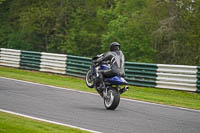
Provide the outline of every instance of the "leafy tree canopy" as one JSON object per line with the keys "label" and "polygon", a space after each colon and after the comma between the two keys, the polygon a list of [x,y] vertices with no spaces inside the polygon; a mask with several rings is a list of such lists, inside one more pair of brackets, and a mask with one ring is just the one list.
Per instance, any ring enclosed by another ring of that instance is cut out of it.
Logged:
{"label": "leafy tree canopy", "polygon": [[110,43],[117,40],[121,45],[121,48],[125,55],[127,61],[143,62],[156,63],[175,64],[200,65],[200,0],[0,0],[0,47],[19,49],[23,50],[44,51],[48,52],[70,54],[90,57],[100,53],[108,51]]}

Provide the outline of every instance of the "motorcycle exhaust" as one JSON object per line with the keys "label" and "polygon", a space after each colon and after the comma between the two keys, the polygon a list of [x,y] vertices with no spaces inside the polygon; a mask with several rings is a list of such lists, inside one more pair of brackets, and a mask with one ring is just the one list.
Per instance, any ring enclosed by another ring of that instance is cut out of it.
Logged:
{"label": "motorcycle exhaust", "polygon": [[127,86],[125,86],[125,87],[119,90],[120,95],[121,94],[127,91],[129,87]]}

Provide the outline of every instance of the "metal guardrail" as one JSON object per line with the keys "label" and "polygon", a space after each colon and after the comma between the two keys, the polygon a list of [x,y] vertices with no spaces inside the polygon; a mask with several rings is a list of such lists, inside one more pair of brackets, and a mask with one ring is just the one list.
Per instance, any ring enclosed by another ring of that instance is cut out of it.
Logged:
{"label": "metal guardrail", "polygon": [[38,70],[39,72],[40,68],[40,61],[41,53],[39,52],[25,51],[21,51],[20,59],[21,57],[20,64],[20,68],[32,70]]}
{"label": "metal guardrail", "polygon": [[67,55],[67,67],[66,72],[68,75],[81,77],[85,77],[87,71],[88,71],[91,64],[91,58],[77,56]]}
{"label": "metal guardrail", "polygon": [[66,64],[67,56],[63,54],[55,54],[42,52],[41,54],[40,61],[41,61],[40,64],[40,71],[49,72],[64,74],[66,74]]}
{"label": "metal guardrail", "polygon": [[[196,91],[200,92],[200,66],[173,65],[159,64],[142,63],[130,62],[126,62],[125,67],[126,79],[130,85],[142,86],[149,87],[163,88],[181,90],[192,91]],[[0,48],[0,65],[21,68],[25,69],[56,73],[69,75],[79,77],[85,77],[86,73],[91,65],[91,58],[77,56],[60,54],[56,54],[40,52],[24,51],[10,49]]]}
{"label": "metal guardrail", "polygon": [[198,78],[196,85],[197,83],[197,92],[200,92],[200,66],[197,67],[198,70],[197,75],[197,80]]}
{"label": "metal guardrail", "polygon": [[158,64],[157,75],[158,75],[156,83],[157,83],[157,88],[164,88],[180,90],[195,91],[197,90],[197,83],[196,85],[197,79],[197,73],[198,71],[196,66],[177,65],[172,65]]}
{"label": "metal guardrail", "polygon": [[126,79],[130,85],[144,86],[149,87],[155,87],[156,85],[156,79],[157,75],[156,74],[157,66],[155,64],[139,63],[127,62],[126,61],[125,66]]}
{"label": "metal guardrail", "polygon": [[21,52],[20,50],[16,50],[10,49],[0,48],[0,65],[14,67],[20,67],[20,56]]}

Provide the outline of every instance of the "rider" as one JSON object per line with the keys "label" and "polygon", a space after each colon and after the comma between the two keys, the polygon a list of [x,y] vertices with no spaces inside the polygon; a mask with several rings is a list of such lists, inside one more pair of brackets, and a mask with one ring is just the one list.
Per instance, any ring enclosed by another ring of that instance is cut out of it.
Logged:
{"label": "rider", "polygon": [[105,54],[94,62],[98,63],[102,63],[100,62],[105,61],[107,62],[108,61],[111,67],[109,68],[111,69],[105,70],[100,70],[99,73],[99,77],[97,78],[97,82],[100,82],[100,86],[98,88],[102,89],[103,90],[105,89],[105,85],[103,81],[104,77],[107,78],[113,77],[116,76],[123,76],[123,77],[125,76],[124,67],[124,56],[121,50],[120,49],[120,44],[117,42],[112,42],[110,45],[110,51]]}

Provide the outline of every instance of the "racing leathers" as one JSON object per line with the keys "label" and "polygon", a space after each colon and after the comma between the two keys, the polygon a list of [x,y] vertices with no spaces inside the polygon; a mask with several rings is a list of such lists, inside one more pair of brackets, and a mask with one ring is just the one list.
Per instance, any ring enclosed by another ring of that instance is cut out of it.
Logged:
{"label": "racing leathers", "polygon": [[124,56],[122,52],[123,51],[118,50],[114,51],[110,51],[105,54],[103,54],[105,55],[96,60],[96,62],[100,63],[104,61],[107,62],[109,62],[110,66],[110,69],[106,70],[103,70],[99,71],[99,79],[101,84],[100,85],[101,88],[104,89],[104,85],[105,86],[103,82],[104,77],[107,78],[116,76],[120,76],[124,77],[125,76],[124,67]]}

